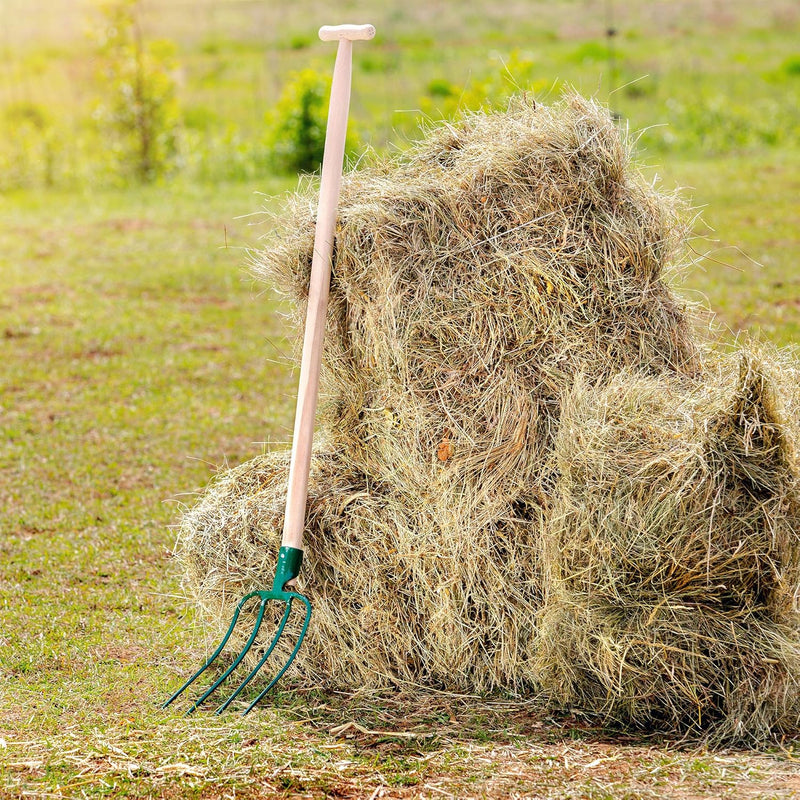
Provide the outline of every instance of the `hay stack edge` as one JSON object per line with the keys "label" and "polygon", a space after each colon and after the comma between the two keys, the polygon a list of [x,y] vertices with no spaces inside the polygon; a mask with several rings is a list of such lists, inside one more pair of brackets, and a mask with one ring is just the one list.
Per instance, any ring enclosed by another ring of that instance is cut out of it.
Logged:
{"label": "hay stack edge", "polygon": [[[338,223],[323,369],[323,399],[310,487],[302,585],[315,607],[312,626],[294,667],[301,680],[338,688],[432,687],[466,693],[498,691],[544,696],[553,708],[572,708],[635,727],[749,742],[797,732],[800,719],[800,630],[795,608],[799,586],[798,367],[789,354],[745,343],[733,355],[713,357],[694,332],[691,310],[670,288],[667,275],[680,264],[684,212],[675,198],[656,191],[631,165],[629,145],[604,109],[573,94],[550,106],[519,101],[502,113],[475,114],[456,124],[440,125],[402,157],[345,176]],[[289,453],[279,450],[220,474],[182,519],[180,539],[187,588],[222,631],[242,594],[271,584],[282,523]],[[300,331],[310,270],[316,197],[311,189],[295,195],[254,267],[259,278],[294,299]]]}

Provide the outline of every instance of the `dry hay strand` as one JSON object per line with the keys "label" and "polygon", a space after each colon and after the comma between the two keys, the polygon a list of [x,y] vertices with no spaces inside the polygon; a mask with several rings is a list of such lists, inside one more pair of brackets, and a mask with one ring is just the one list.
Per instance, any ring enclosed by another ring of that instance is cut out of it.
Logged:
{"label": "dry hay strand", "polygon": [[560,476],[553,510],[543,541],[544,604],[538,622],[537,668],[542,684],[558,701],[635,726],[696,732],[708,729],[716,739],[760,740],[782,732],[797,732],[800,721],[800,641],[796,605],[800,576],[800,513],[797,453],[797,365],[774,351],[746,349],[720,362],[702,383],[621,374],[600,390],[579,379],[565,404],[554,456]]}
{"label": "dry hay strand", "polygon": [[[471,498],[472,505],[550,490],[543,468],[557,428],[561,397],[579,370],[599,382],[627,366],[652,374],[666,372],[692,373],[698,366],[685,306],[663,280],[685,232],[675,198],[655,191],[630,164],[630,149],[605,109],[573,94],[550,107],[518,100],[504,113],[480,113],[438,128],[401,158],[345,176],[339,213],[323,369],[327,434],[361,472],[418,497],[433,489]],[[312,255],[316,200],[314,186],[294,198],[253,267],[256,275],[296,301],[299,323],[303,316]]]}
{"label": "dry hay strand", "polygon": [[[323,453],[313,458],[305,533],[306,554],[298,586],[312,600],[313,622],[295,663],[302,678],[320,685],[346,689],[423,684],[464,691],[509,687],[522,691],[532,686],[533,620],[539,604],[540,579],[534,544],[540,526],[514,516],[513,508],[490,524],[466,532],[461,527],[463,516],[432,501],[414,508],[404,496],[354,473],[340,458]],[[210,486],[199,503],[183,516],[180,535],[186,584],[222,634],[239,599],[247,592],[270,587],[283,520],[289,461],[288,452],[274,452],[222,473]],[[238,627],[232,646],[243,645],[254,619],[252,612]],[[290,630],[276,651],[275,664],[288,657],[294,638]],[[276,604],[265,626],[276,623],[282,607]]]}

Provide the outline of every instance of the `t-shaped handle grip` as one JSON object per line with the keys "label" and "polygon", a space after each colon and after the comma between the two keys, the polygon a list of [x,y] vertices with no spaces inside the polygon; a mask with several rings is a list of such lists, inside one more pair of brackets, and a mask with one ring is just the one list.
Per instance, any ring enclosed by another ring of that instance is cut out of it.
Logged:
{"label": "t-shaped handle grip", "polygon": [[367,40],[372,39],[375,35],[375,27],[370,24],[359,25],[347,24],[333,26],[324,26],[319,29],[319,38],[323,41],[335,41],[344,39],[351,40]]}

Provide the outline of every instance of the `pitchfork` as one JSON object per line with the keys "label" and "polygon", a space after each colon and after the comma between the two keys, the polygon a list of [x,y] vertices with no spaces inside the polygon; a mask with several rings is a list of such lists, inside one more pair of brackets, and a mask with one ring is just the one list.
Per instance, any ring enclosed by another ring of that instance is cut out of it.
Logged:
{"label": "pitchfork", "polygon": [[320,364],[329,287],[335,222],[340,191],[351,83],[352,41],[373,39],[375,28],[371,25],[323,26],[319,31],[320,40],[339,42],[334,68],[321,176],[320,196],[316,226],[305,330],[283,532],[273,584],[270,590],[253,591],[242,598],[235,609],[231,623],[220,644],[203,666],[182,685],[162,706],[168,706],[217,660],[233,633],[243,607],[251,600],[259,599],[258,612],[253,629],[244,646],[229,667],[193,704],[187,713],[192,713],[233,673],[255,643],[269,602],[275,601],[286,604],[276,633],[255,667],[215,712],[219,714],[227,708],[254,678],[270,657],[283,633],[295,601],[305,608],[299,636],[288,659],[243,714],[249,713],[279,680],[293,661],[307,633],[312,611],[309,599],[293,589],[303,560],[303,531],[307,498],[315,412],[318,398]]}

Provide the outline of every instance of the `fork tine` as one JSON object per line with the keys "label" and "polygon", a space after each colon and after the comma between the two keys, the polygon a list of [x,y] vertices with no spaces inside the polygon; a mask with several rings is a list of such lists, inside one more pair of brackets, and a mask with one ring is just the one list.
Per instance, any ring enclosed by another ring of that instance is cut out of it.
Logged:
{"label": "fork tine", "polygon": [[217,708],[214,714],[219,715],[229,706],[256,675],[267,661],[275,647],[282,633],[291,612],[291,596],[286,603],[286,609],[279,624],[278,629],[265,653],[261,658],[256,666],[222,705]]}
{"label": "fork tine", "polygon": [[310,603],[307,598],[298,594],[294,596],[303,602],[306,608],[306,613],[303,621],[302,628],[295,646],[287,661],[281,669],[268,685],[247,708],[243,713],[243,716],[248,714],[270,690],[275,685],[290,666],[301,646],[306,634],[312,611]]}
{"label": "fork tine", "polygon": [[201,668],[196,672],[175,692],[162,704],[161,708],[166,708],[207,669],[211,666],[211,665],[221,653],[231,636],[240,615],[240,613],[246,601],[253,597],[255,593],[251,593],[242,598],[235,609],[231,623],[226,633],[218,647]]}
{"label": "fork tine", "polygon": [[194,703],[186,713],[187,715],[193,713],[227,678],[236,668],[250,650],[256,638],[261,626],[265,612],[267,603],[267,599],[262,597],[260,602],[259,609],[252,633],[244,646],[238,655],[232,663],[225,671]]}

